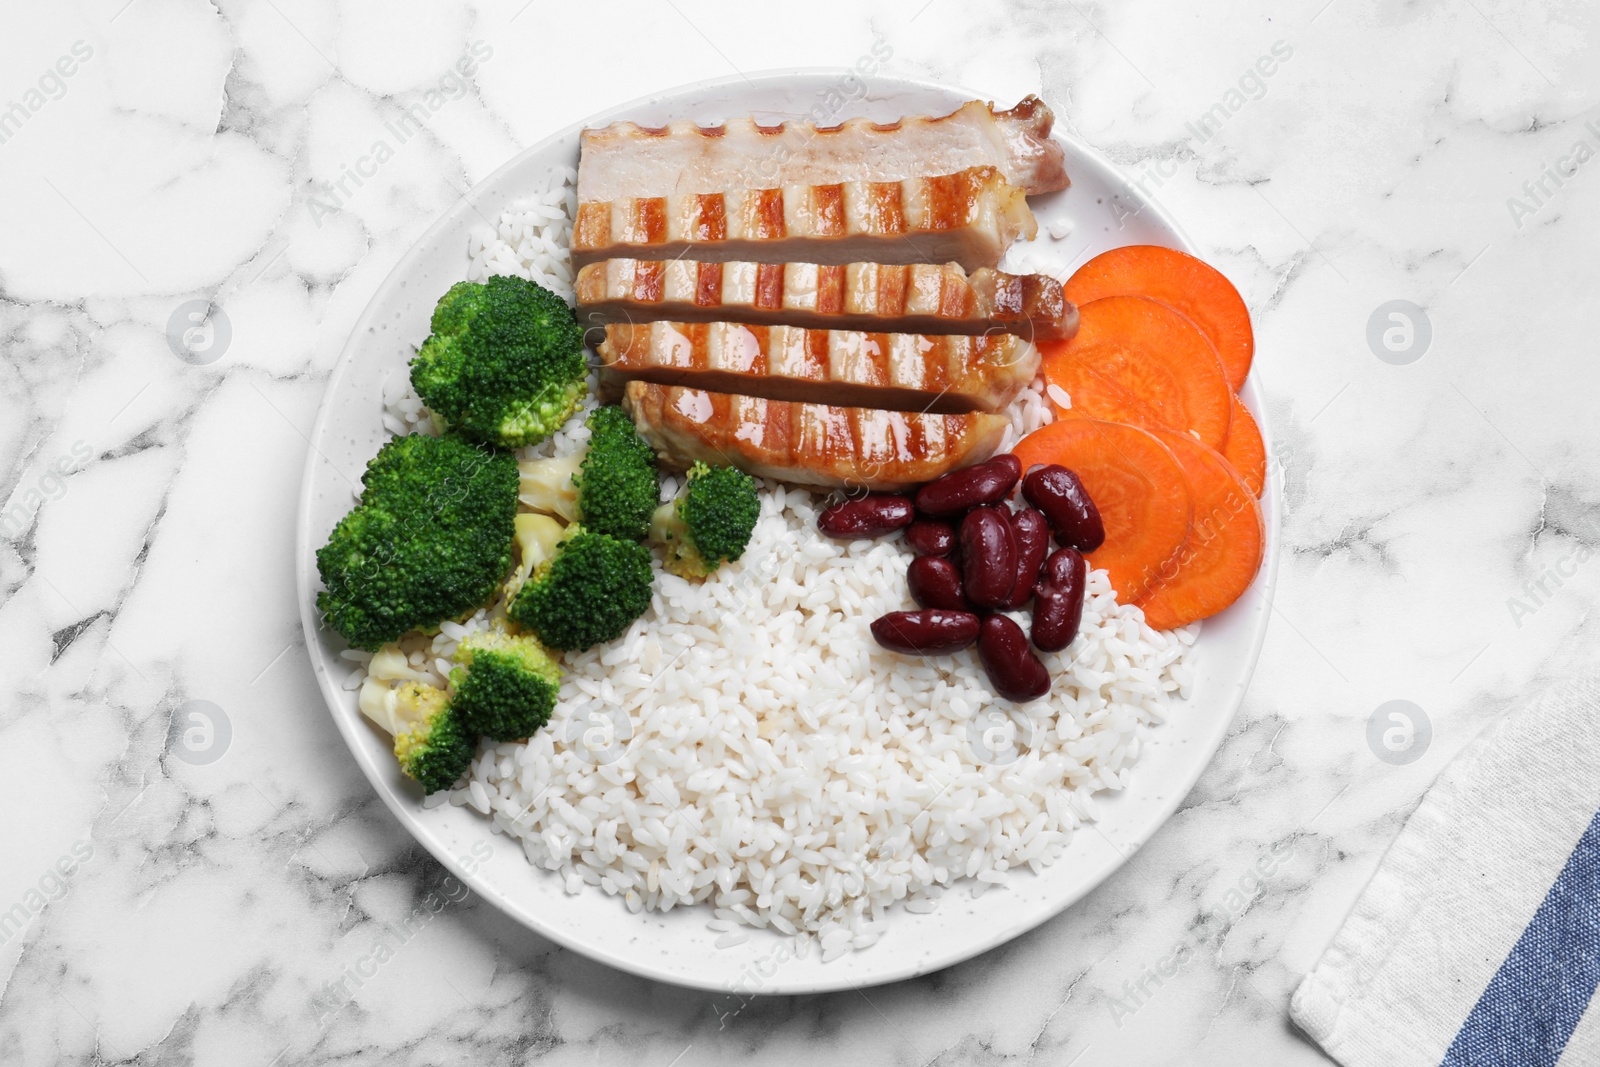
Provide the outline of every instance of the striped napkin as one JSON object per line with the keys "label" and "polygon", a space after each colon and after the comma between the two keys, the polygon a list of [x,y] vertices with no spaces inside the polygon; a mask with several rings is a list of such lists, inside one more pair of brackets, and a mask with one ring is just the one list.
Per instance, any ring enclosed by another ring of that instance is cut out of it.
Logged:
{"label": "striped napkin", "polygon": [[1401,832],[1325,953],[1294,993],[1290,1015],[1332,1058],[1347,1067],[1530,1067],[1600,1065],[1600,1003],[1592,1004],[1600,968],[1600,678],[1564,686],[1491,726],[1445,769]]}

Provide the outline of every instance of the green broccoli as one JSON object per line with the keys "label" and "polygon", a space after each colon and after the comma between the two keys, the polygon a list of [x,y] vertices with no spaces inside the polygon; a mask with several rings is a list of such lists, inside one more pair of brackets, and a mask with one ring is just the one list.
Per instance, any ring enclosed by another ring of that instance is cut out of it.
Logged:
{"label": "green broccoli", "polygon": [[514,621],[534,632],[545,645],[558,649],[580,651],[621,636],[650,605],[653,573],[648,549],[640,543],[588,531],[577,525],[562,530],[557,539],[537,545],[533,550],[540,554],[529,577],[514,597],[507,613]]}
{"label": "green broccoli", "polygon": [[511,449],[533,444],[549,436],[576,411],[587,391],[587,369],[583,349],[583,331],[563,299],[533,282],[514,277],[495,276],[482,283],[458,282],[440,299],[432,318],[432,331],[411,363],[411,381],[419,396],[446,425],[470,439]]}
{"label": "green broccoli", "polygon": [[665,569],[685,578],[705,578],[725,561],[736,561],[744,554],[761,511],[756,482],[751,476],[733,467],[712,467],[699,461],[688,472],[685,486],[677,498],[658,507],[652,517],[650,538],[666,550]]}
{"label": "green broccoli", "polygon": [[659,481],[654,451],[638,433],[630,417],[618,406],[597,407],[585,421],[592,434],[586,448],[575,454],[549,459],[525,461],[520,464],[520,491],[522,503],[535,510],[557,515],[567,522],[580,522],[589,530],[631,540],[643,540],[648,533],[651,516],[659,500]]}
{"label": "green broccoli", "polygon": [[489,601],[510,568],[518,481],[516,461],[510,454],[484,449],[456,438],[414,434],[389,440],[367,466],[359,504],[337,524],[316,557],[324,589],[316,601],[328,624],[356,648],[372,650],[413,630],[426,630],[447,619],[457,618]]}
{"label": "green broccoli", "polygon": [[550,720],[560,686],[560,667],[534,638],[494,631],[471,634],[461,642],[456,655],[457,664],[450,674],[454,708],[465,729],[497,741],[513,741],[527,738]]}
{"label": "green broccoli", "polygon": [[465,727],[446,693],[432,685],[411,681],[391,690],[385,686],[376,707],[369,707],[369,697],[364,687],[361,704],[363,712],[394,735],[394,751],[403,773],[418,782],[428,794],[451,787],[470,766],[476,752],[476,738]]}

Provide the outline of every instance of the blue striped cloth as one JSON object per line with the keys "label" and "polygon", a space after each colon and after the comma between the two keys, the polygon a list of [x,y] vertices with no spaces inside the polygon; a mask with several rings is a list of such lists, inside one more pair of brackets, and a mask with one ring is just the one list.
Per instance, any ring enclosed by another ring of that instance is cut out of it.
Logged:
{"label": "blue striped cloth", "polygon": [[1402,830],[1326,951],[1295,992],[1290,1010],[1295,1022],[1335,1060],[1349,1067],[1586,1067],[1600,1064],[1600,1005],[1594,995],[1600,980],[1600,681],[1591,679],[1563,687],[1491,726],[1446,768]]}

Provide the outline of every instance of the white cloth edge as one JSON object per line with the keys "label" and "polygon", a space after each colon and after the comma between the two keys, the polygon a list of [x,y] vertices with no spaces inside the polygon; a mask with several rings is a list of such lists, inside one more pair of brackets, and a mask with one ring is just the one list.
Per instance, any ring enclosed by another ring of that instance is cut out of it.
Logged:
{"label": "white cloth edge", "polygon": [[[1384,855],[1330,942],[1292,995],[1289,1013],[1294,1023],[1341,1064],[1359,1051],[1352,1047],[1351,1035],[1340,1028],[1341,1015],[1371,977],[1367,956],[1372,946],[1394,946],[1422,908],[1437,842],[1455,822],[1460,806],[1473,800],[1486,762],[1499,759],[1506,746],[1496,744],[1523,724],[1571,703],[1592,713],[1600,706],[1600,678],[1590,676],[1553,688],[1530,704],[1514,708],[1485,726],[1440,773]],[[1456,1019],[1447,1031],[1390,1034],[1402,1060],[1390,1060],[1392,1067],[1438,1064],[1461,1021]],[[1505,934],[1514,943],[1531,912]],[[1504,956],[1484,962],[1490,976]],[[1470,991],[1474,1000],[1482,991]]]}

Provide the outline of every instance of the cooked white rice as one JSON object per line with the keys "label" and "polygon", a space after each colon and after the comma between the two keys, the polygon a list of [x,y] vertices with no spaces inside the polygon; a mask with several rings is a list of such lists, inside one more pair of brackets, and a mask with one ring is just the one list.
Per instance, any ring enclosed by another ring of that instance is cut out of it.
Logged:
{"label": "cooked white rice", "polygon": [[575,169],[562,168],[546,174],[546,188],[514,204],[502,214],[494,233],[482,227],[469,235],[467,280],[480,282],[492,275],[514,275],[528,278],[572,300],[574,276],[569,247],[577,202]]}
{"label": "cooked white rice", "polygon": [[[1019,706],[995,698],[974,651],[927,661],[884,651],[870,636],[872,619],[910,606],[904,572],[911,555],[898,538],[842,543],[817,535],[815,521],[827,495],[766,481],[759,525],[744,558],[700,584],[658,570],[653,606],[620,641],[566,657],[561,699],[551,723],[526,743],[484,744],[464,784],[427,802],[472,806],[521,844],[530,863],[559,875],[569,893],[597,886],[636,911],[705,903],[719,945],[742,942],[741,925],[818,940],[824,960],[876,942],[892,905],[925,912],[958,881],[977,893],[1055,861],[1080,823],[1095,818],[1094,793],[1125,787],[1145,729],[1161,721],[1172,698],[1188,696],[1187,654],[1199,625],[1163,634],[1146,626],[1137,607],[1119,605],[1103,571],[1091,571],[1080,636],[1066,652],[1045,657],[1055,682],[1048,698]],[[571,298],[570,222],[575,174],[553,173],[550,188],[503,214],[496,232],[472,235],[468,279],[499,273],[530,277]],[[459,639],[504,612],[497,604],[430,637],[412,636],[401,643],[412,667],[444,684]],[[433,429],[426,410],[398,371],[385,387],[385,423],[398,432]],[[1041,379],[1013,404],[1005,447],[1053,418]],[[568,453],[587,436],[580,416],[526,456]],[[354,653],[353,689],[364,680],[365,655]]]}

